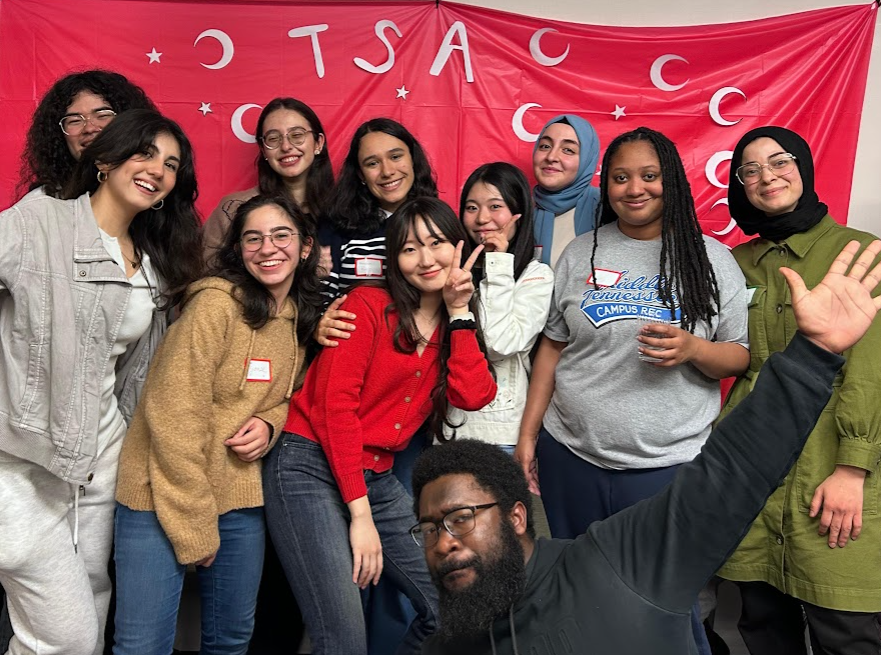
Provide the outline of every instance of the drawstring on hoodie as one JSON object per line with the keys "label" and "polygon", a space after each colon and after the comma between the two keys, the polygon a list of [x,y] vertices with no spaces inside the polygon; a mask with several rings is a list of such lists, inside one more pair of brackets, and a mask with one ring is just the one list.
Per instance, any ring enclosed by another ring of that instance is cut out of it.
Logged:
{"label": "drawstring on hoodie", "polygon": [[[299,346],[296,327],[296,321],[294,321],[292,329],[294,344],[294,361],[288,386],[285,395],[285,399],[290,399],[292,394],[298,372],[299,360]],[[241,380],[238,388],[241,392],[246,384],[250,367],[252,353],[256,338],[257,331],[252,328],[250,336],[246,360]]]}
{"label": "drawstring on hoodie", "polygon": [[[517,643],[513,609],[513,603],[509,608],[509,612],[508,616],[509,620],[509,629],[511,636],[514,655],[519,655],[519,651]],[[493,627],[490,625],[489,632],[490,642],[493,655],[497,655],[497,652],[494,638]]]}
{"label": "drawstring on hoodie", "polygon": [[85,493],[85,488],[82,484],[74,489],[74,519],[73,540],[73,544],[75,553],[78,552],[78,538],[79,520],[78,509],[80,492],[84,497]]}
{"label": "drawstring on hoodie", "polygon": [[248,349],[244,369],[238,389],[240,392],[244,389],[246,384],[250,367],[252,352],[256,337],[256,331],[252,327],[251,331]]}

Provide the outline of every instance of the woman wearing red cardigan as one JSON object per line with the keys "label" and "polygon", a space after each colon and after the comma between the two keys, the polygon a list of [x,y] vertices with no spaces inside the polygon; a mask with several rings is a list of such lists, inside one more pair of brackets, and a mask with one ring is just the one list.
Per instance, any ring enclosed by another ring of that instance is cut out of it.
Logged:
{"label": "woman wearing red cardigan", "polygon": [[396,451],[403,450],[415,432],[429,417],[439,433],[449,405],[473,412],[495,398],[496,385],[481,346],[470,304],[474,290],[470,271],[482,245],[461,265],[468,238],[460,221],[448,206],[435,198],[416,198],[404,204],[387,220],[387,278],[384,284],[357,287],[349,293],[344,308],[358,316],[358,328],[336,348],[325,349],[310,367],[303,388],[294,396],[280,445],[268,456],[263,475],[268,526],[305,619],[315,654],[365,655],[366,639],[359,589],[378,581],[382,572],[410,599],[417,613],[399,652],[418,653],[421,641],[437,627],[437,599],[422,553],[407,533],[414,520],[411,498],[390,471]]}

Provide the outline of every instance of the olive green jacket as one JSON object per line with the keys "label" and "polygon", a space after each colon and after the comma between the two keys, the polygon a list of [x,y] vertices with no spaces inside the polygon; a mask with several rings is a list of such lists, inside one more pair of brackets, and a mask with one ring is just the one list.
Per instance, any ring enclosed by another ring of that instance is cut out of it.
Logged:
{"label": "olive green jacket", "polygon": [[[881,458],[881,320],[876,320],[864,338],[845,354],[846,362],[835,382],[833,393],[795,466],[769,500],[736,551],[719,572],[720,577],[740,581],[764,581],[801,600],[830,609],[867,612],[881,612],[881,488],[879,484],[879,462]],[[732,251],[744,273],[751,296],[749,304],[749,332],[751,359],[749,369],[735,381],[719,417],[724,416],[746,396],[754,385],[761,366],[771,353],[782,351],[797,331],[788,287],[778,269],[785,265],[801,274],[809,290],[819,284],[835,256],[851,239],[866,244],[877,237],[838,224],[828,215],[812,228],[778,243],[759,238],[739,246]],[[819,518],[809,517],[809,508],[815,490],[840,463],[868,470],[864,486],[862,535],[844,548],[829,549],[827,537],[818,536]]]}

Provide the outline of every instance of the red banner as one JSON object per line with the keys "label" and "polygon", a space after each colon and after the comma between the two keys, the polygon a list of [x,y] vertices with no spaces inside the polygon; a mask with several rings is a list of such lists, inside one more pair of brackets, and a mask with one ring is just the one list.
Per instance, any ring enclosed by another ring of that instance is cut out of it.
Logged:
{"label": "red banner", "polygon": [[741,133],[765,123],[786,126],[804,135],[815,152],[818,192],[839,221],[846,220],[876,9],[873,4],[820,10],[751,22],[679,28],[619,28],[558,22],[443,2],[351,3],[224,2],[117,0],[5,0],[0,3],[0,106],[5,124],[0,140],[0,203],[12,203],[25,131],[37,102],[54,80],[69,71],[97,67],[115,69],[143,87],[164,112],[181,123],[196,146],[202,212],[211,211],[222,194],[254,184],[254,128],[261,105],[277,95],[293,95],[314,107],[327,129],[331,158],[338,165],[356,126],[372,116],[391,116],[408,126],[427,149],[445,200],[455,205],[460,184],[475,166],[494,159],[514,162],[530,173],[532,144],[540,127],[553,115],[574,112],[592,121],[604,146],[617,134],[644,124],[672,137],[682,154],[705,230],[731,245],[743,239],[724,207],[728,156]]}

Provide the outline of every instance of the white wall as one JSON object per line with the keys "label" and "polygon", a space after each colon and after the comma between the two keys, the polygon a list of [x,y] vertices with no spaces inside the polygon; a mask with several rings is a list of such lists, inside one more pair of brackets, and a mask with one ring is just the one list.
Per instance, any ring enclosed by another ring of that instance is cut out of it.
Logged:
{"label": "white wall", "polygon": [[[674,0],[670,2],[660,2],[653,0],[632,0],[626,2],[579,0],[555,0],[551,2],[535,0],[455,0],[461,3],[552,19],[592,24],[626,26],[677,26],[744,21],[823,8],[848,5],[869,5],[868,0],[831,2],[820,0],[740,0],[736,2],[717,3],[706,0]],[[868,76],[868,82],[856,155],[848,225],[881,235],[881,23],[881,11],[876,11],[876,29]]]}

